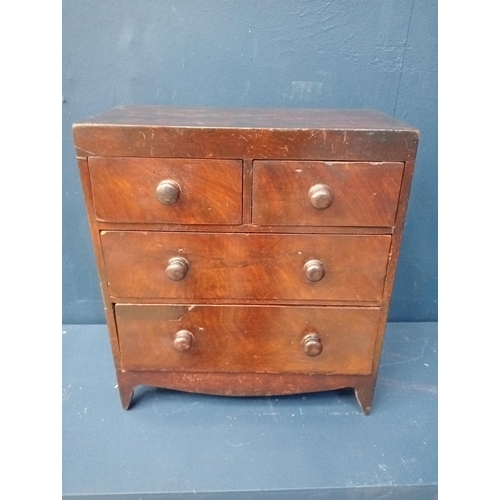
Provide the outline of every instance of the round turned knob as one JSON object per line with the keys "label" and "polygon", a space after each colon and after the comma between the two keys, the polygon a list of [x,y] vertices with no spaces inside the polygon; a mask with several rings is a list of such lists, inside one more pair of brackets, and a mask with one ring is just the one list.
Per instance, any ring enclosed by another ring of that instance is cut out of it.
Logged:
{"label": "round turned knob", "polygon": [[324,277],[325,273],[324,267],[321,261],[315,259],[311,259],[305,263],[304,267],[304,271],[308,280],[312,282],[318,282]]}
{"label": "round turned knob", "polygon": [[314,333],[310,333],[305,336],[302,341],[303,348],[306,355],[310,357],[314,357],[320,355],[323,349],[320,338],[319,338],[318,334]]}
{"label": "round turned knob", "polygon": [[188,270],[189,264],[185,258],[181,257],[172,257],[169,261],[165,271],[166,275],[170,280],[175,281],[179,281],[184,279]]}
{"label": "round turned knob", "polygon": [[330,189],[327,185],[323,184],[314,184],[309,190],[308,194],[309,200],[312,206],[317,209],[326,209],[331,205],[333,201],[333,197],[332,193]]}
{"label": "round turned knob", "polygon": [[191,332],[187,330],[181,330],[176,333],[174,341],[174,348],[179,352],[185,352],[191,349],[193,341],[193,336]]}
{"label": "round turned knob", "polygon": [[180,194],[180,186],[175,181],[171,180],[165,180],[160,182],[156,189],[156,197],[159,202],[165,205],[170,205],[175,203],[178,201]]}

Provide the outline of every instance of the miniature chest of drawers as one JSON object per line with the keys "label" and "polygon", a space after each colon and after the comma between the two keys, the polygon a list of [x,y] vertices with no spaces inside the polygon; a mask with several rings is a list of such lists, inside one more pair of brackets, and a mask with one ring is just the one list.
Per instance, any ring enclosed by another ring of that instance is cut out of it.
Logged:
{"label": "miniature chest of drawers", "polygon": [[369,413],[373,397],[418,142],[418,131],[376,111],[281,109],[226,109],[147,107],[121,107],[73,126],[75,145],[97,263],[122,405],[129,408],[135,387],[141,384],[186,391],[231,396],[280,395],[352,387],[364,412]]}

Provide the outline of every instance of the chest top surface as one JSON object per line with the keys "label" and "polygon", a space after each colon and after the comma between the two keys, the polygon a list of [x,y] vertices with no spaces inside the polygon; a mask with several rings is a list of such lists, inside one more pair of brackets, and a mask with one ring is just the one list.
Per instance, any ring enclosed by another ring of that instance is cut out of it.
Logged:
{"label": "chest top surface", "polygon": [[372,110],[338,109],[242,108],[171,107],[165,106],[120,106],[99,115],[80,122],[79,125],[139,126],[144,125],[152,125],[168,127],[219,128],[241,128],[264,129],[270,128],[285,129],[308,129],[312,128],[327,129],[416,131],[415,129],[399,121],[380,112]]}
{"label": "chest top surface", "polygon": [[351,161],[359,160],[374,161],[407,161],[413,159],[418,144],[418,130],[380,112],[369,110],[302,109],[189,108],[158,106],[122,106],[73,125],[76,150],[79,157],[98,156],[176,157],[265,158],[337,159]]}

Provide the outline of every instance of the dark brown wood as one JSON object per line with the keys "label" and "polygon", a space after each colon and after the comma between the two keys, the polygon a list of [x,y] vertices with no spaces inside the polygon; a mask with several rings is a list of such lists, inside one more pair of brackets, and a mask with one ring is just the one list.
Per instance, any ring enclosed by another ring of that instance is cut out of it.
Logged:
{"label": "dark brown wood", "polygon": [[386,131],[411,131],[417,134],[417,130],[393,118],[375,110],[331,109],[278,108],[220,108],[198,107],[171,107],[154,105],[119,106],[100,115],[83,121],[74,127],[80,127],[101,125],[129,127],[140,125],[159,127],[163,126],[178,127],[198,127],[204,129],[235,128],[241,131],[247,128],[276,130],[285,129],[300,129],[304,130],[317,129],[350,130],[371,132],[375,130]]}
{"label": "dark brown wood", "polygon": [[92,199],[92,191],[89,171],[87,161],[83,159],[78,159],[78,166],[81,184],[84,197],[94,252],[98,271],[100,279],[100,285],[104,306],[105,314],[115,366],[116,369],[121,368],[119,343],[113,307],[108,288],[108,282],[106,276],[106,268],[102,251]]}
{"label": "dark brown wood", "polygon": [[414,158],[418,140],[418,131],[394,119],[374,111],[359,110],[291,109],[234,109],[174,108],[155,106],[122,107],[83,123],[75,124],[73,129],[77,156],[168,157],[211,158],[253,158],[272,159],[277,158],[322,160],[329,159],[356,161],[408,161]]}
{"label": "dark brown wood", "polygon": [[407,205],[418,139],[418,131],[378,112],[347,110],[262,110],[147,107],[122,107],[74,126],[75,146],[101,284],[122,405],[128,409],[136,386],[143,384],[188,391],[233,396],[279,395],[352,387],[365,414],[371,409]]}
{"label": "dark brown wood", "polygon": [[[183,298],[187,300],[222,298],[245,299],[297,299],[309,301],[324,299],[354,301],[381,301],[391,236],[292,235],[181,233],[111,232],[101,232],[101,240],[105,258],[110,294],[116,299],[122,297],[163,298]],[[182,255],[189,263],[189,270],[183,280],[175,282],[165,278],[165,268],[170,259]],[[310,282],[303,267],[310,259],[317,259],[321,261],[325,271],[324,278],[317,282]]]}
{"label": "dark brown wood", "polygon": [[121,402],[124,409],[128,410],[131,404],[135,388],[138,384],[136,383],[137,377],[122,375],[125,373],[119,370],[117,373],[117,377],[120,395]]}
{"label": "dark brown wood", "polygon": [[[250,224],[236,225],[238,226],[226,225],[210,225],[210,231],[220,233],[231,233],[235,232],[244,233],[265,233],[284,234],[288,233],[297,234],[359,234],[363,235],[380,234],[393,234],[393,227],[338,227],[316,226],[262,226]],[[122,230],[172,232],[207,232],[207,225],[168,224],[112,223],[101,222],[97,221],[97,227],[101,230]]]}
{"label": "dark brown wood", "polygon": [[[152,305],[135,306],[117,304],[116,315],[124,370],[144,370],[228,372],[371,374],[373,353],[378,322],[378,309],[349,309],[293,307],[225,306],[189,306],[186,312],[179,314],[179,308],[175,305],[173,313],[168,306]],[[319,337],[323,348],[321,355],[313,357],[305,355],[301,340],[313,330]],[[178,352],[174,344],[180,330],[192,331],[193,339],[191,348],[184,352]]]}
{"label": "dark brown wood", "polygon": [[[260,396],[287,395],[301,393],[309,393],[347,388],[356,388],[360,391],[365,391],[374,385],[373,377],[369,375],[338,375],[304,374],[235,373],[201,373],[197,372],[129,371],[118,372],[119,387],[122,395],[122,402],[125,409],[129,408],[134,386],[145,385],[188,392],[208,394],[231,397],[239,397],[244,396],[251,397]],[[371,400],[365,408],[362,401],[358,399],[360,405],[365,414],[369,413],[371,406]]]}
{"label": "dark brown wood", "polygon": [[[380,226],[394,226],[404,166],[400,163],[373,163],[278,161],[255,161],[253,180],[253,222],[257,224],[270,225]],[[329,206],[322,209],[316,208],[311,201],[311,186],[326,185],[331,192],[333,200]]]}
{"label": "dark brown wood", "polygon": [[[234,224],[241,223],[242,187],[242,161],[216,160],[150,159],[132,158],[112,158],[90,157],[89,164],[96,217],[99,221],[116,222],[155,222],[187,224]],[[175,203],[167,204],[158,201],[157,194],[158,185],[166,181],[175,182],[180,188],[179,198]]]}
{"label": "dark brown wood", "polygon": [[252,159],[244,159],[243,162],[243,226],[239,227],[247,227],[252,221],[252,199],[253,167],[253,163]]}
{"label": "dark brown wood", "polygon": [[358,402],[361,407],[366,415],[370,414],[374,394],[375,388],[375,381],[373,377],[371,378],[370,383],[359,385],[355,388],[355,394]]}
{"label": "dark brown wood", "polygon": [[379,323],[376,346],[374,357],[373,374],[373,391],[374,389],[377,376],[385,331],[389,310],[391,296],[395,278],[397,263],[400,251],[405,219],[409,198],[415,163],[413,161],[405,163],[405,167],[402,185],[402,193],[398,208],[395,232],[391,244],[387,274],[384,286],[383,299],[380,314]]}
{"label": "dark brown wood", "polygon": [[[212,298],[210,299],[196,299],[196,303],[201,305],[205,304],[222,305],[296,305],[313,304],[319,306],[329,306],[350,307],[354,306],[371,307],[380,307],[380,301],[365,301],[343,300],[332,300],[318,299],[311,302],[305,302],[304,300],[290,299],[237,299],[233,298],[225,299]],[[122,297],[118,298],[110,297],[115,303],[134,304],[163,304],[166,302],[174,304],[186,304],[186,298],[170,298],[167,300],[163,298],[152,298]]]}

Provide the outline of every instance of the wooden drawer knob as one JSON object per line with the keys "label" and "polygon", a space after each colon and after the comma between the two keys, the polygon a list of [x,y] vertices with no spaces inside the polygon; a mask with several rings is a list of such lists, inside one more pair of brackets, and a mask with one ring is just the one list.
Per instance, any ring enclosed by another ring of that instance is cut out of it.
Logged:
{"label": "wooden drawer knob", "polygon": [[156,189],[156,197],[159,202],[165,205],[169,205],[173,204],[177,202],[179,198],[181,190],[179,184],[172,180],[165,180],[160,182]]}
{"label": "wooden drawer knob", "polygon": [[304,271],[308,280],[312,282],[317,282],[324,278],[325,272],[322,262],[316,259],[311,259],[304,264]]}
{"label": "wooden drawer knob", "polygon": [[314,357],[320,355],[323,349],[320,338],[319,338],[318,334],[314,333],[309,334],[305,335],[302,341],[303,348],[306,355],[310,357]]}
{"label": "wooden drawer knob", "polygon": [[323,184],[314,184],[309,190],[308,195],[311,205],[315,208],[320,210],[328,208],[332,204],[333,200],[333,196],[331,190],[327,185]]}
{"label": "wooden drawer knob", "polygon": [[170,280],[175,281],[180,281],[184,279],[187,273],[189,267],[189,263],[185,258],[181,257],[172,257],[169,261],[165,271],[166,275]]}
{"label": "wooden drawer knob", "polygon": [[186,330],[181,330],[176,333],[174,341],[174,348],[179,352],[185,352],[191,349],[193,341],[193,335],[190,331]]}

